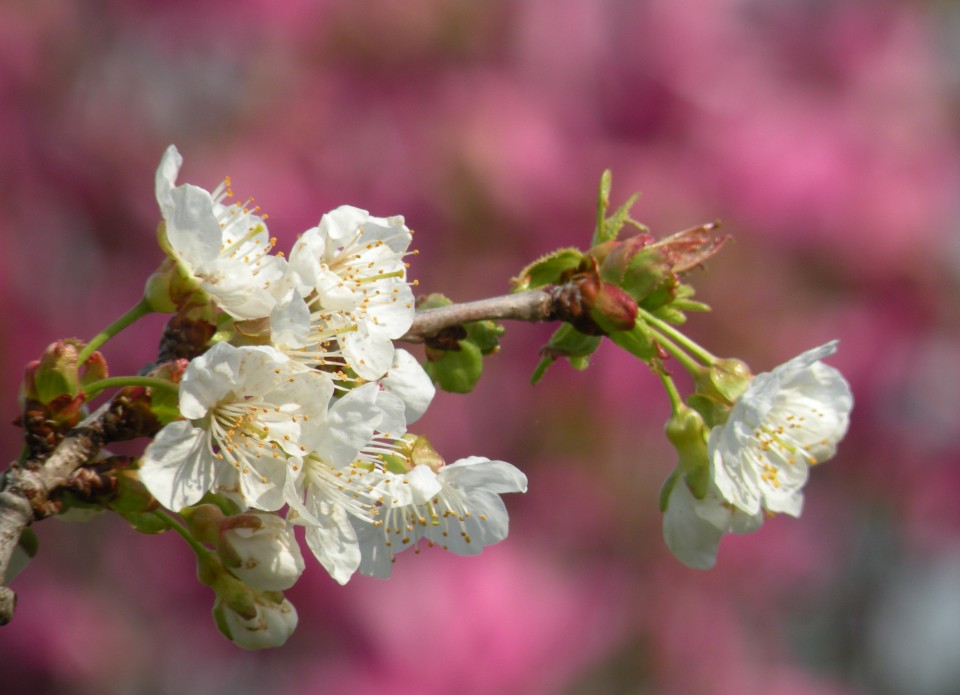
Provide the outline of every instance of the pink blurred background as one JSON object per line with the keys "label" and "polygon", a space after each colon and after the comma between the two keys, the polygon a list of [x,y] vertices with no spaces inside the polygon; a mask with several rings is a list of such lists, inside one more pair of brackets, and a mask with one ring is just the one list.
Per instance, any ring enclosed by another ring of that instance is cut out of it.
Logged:
{"label": "pink blurred background", "polygon": [[[339,588],[314,561],[290,595],[300,612],[300,627],[283,649],[245,653],[218,636],[209,614],[213,595],[195,580],[191,554],[177,538],[139,536],[114,517],[77,526],[53,520],[37,525],[42,552],[14,583],[21,601],[14,622],[0,630],[0,694],[343,693],[489,694],[949,695],[960,692],[960,395],[957,194],[960,177],[960,9],[952,2],[765,0],[319,2],[315,0],[186,2],[14,0],[0,4],[0,296],[6,309],[0,332],[0,422],[13,420],[22,365],[56,337],[89,337],[138,300],[143,281],[159,261],[152,175],[164,147],[175,142],[187,161],[180,179],[211,188],[229,173],[237,195],[262,205],[282,249],[329,208],[348,202],[380,215],[402,213],[417,233],[412,272],[421,288],[465,301],[506,291],[508,278],[539,253],[589,240],[599,172],[614,169],[614,203],[642,191],[635,215],[661,235],[720,217],[736,241],[693,280],[715,313],[694,316],[687,330],[716,353],[744,358],[759,372],[836,336],[842,344],[833,362],[850,378],[857,401],[851,429],[835,460],[813,473],[803,519],[774,518],[754,536],[725,538],[716,570],[689,571],[671,557],[661,542],[656,494],[675,459],[660,432],[669,408],[655,379],[610,347],[585,374],[558,364],[535,389],[526,383],[549,327],[513,325],[474,395],[441,395],[419,426],[450,460],[473,453],[512,461],[529,474],[530,493],[507,499],[513,519],[510,539],[472,559],[429,553],[401,558],[390,582],[358,578]],[[131,373],[153,358],[161,319],[152,319],[105,348],[114,374]],[[7,425],[1,437],[7,461],[19,451],[18,431]]]}

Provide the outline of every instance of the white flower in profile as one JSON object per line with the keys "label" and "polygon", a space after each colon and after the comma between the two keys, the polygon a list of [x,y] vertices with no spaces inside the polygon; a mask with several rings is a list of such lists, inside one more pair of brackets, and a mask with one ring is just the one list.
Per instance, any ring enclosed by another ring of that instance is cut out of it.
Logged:
{"label": "white flower in profile", "polygon": [[310,550],[334,579],[344,585],[360,565],[361,553],[351,517],[370,525],[375,523],[377,512],[368,473],[378,464],[383,453],[394,453],[391,443],[405,432],[403,417],[404,404],[398,397],[382,391],[377,383],[368,383],[348,391],[332,404],[321,427],[315,427],[303,441],[309,450],[295,474],[288,478],[285,499],[291,510],[288,519],[305,527],[305,539]]}
{"label": "white flower in profile", "polygon": [[171,145],[165,152],[156,173],[156,196],[164,221],[161,243],[172,258],[225,312],[238,319],[251,319],[267,317],[277,302],[272,285],[282,279],[286,271],[283,257],[269,254],[276,240],[270,238],[263,218],[240,204],[224,204],[225,200],[232,195],[228,178],[212,192],[190,184],[174,185],[183,160],[175,146]]}
{"label": "white flower in profile", "polygon": [[195,503],[210,490],[234,491],[241,506],[273,511],[283,506],[283,491],[288,474],[299,464],[306,451],[300,440],[314,418],[321,422],[333,391],[332,381],[321,373],[296,369],[287,357],[269,347],[234,347],[226,343],[218,343],[205,353],[191,361],[180,384],[180,412],[185,419],[168,424],[160,430],[141,458],[139,477],[150,492],[164,506],[175,511]]}
{"label": "white flower in profile", "polygon": [[459,460],[451,465],[419,463],[406,472],[377,471],[380,512],[379,523],[370,525],[355,521],[362,556],[359,571],[363,574],[384,578],[391,576],[394,555],[410,548],[417,548],[421,540],[431,547],[437,545],[458,555],[472,555],[480,553],[484,547],[500,542],[508,535],[509,517],[500,494],[527,491],[527,479],[523,473],[509,463],[474,456]]}
{"label": "white flower in profile", "polygon": [[769,372],[757,375],[733,406],[727,421],[710,432],[708,445],[713,482],[722,498],[747,515],[752,517],[762,510],[799,516],[803,500],[801,490],[808,477],[810,466],[825,461],[834,455],[838,443],[847,431],[853,399],[849,385],[838,370],[822,363],[821,359],[835,352],[837,343],[833,341],[798,356]]}
{"label": "white flower in profile", "polygon": [[378,380],[391,366],[394,354],[393,340],[402,336],[412,325],[415,311],[413,294],[406,278],[406,265],[403,260],[412,237],[401,216],[382,218],[370,216],[366,211],[350,206],[342,206],[323,216],[318,226],[306,231],[293,246],[288,263],[294,291],[287,294],[271,316],[271,326],[277,326],[283,334],[273,343],[298,362],[329,371],[344,379],[343,367],[347,367],[363,380]]}

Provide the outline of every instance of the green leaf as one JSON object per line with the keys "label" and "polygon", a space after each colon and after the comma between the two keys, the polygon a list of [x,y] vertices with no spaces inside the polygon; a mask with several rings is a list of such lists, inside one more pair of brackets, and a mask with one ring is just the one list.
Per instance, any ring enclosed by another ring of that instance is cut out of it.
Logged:
{"label": "green leaf", "polygon": [[575,270],[582,263],[584,255],[580,250],[571,247],[559,249],[543,256],[524,268],[518,276],[512,280],[513,291],[517,292],[532,289],[559,282],[563,273],[569,270]]}
{"label": "green leaf", "polygon": [[612,170],[606,169],[602,174],[599,187],[596,224],[591,247],[595,246],[605,240],[602,237],[604,230],[606,216],[606,212],[609,206],[610,194],[612,186]]}
{"label": "green leaf", "polygon": [[647,231],[644,226],[632,220],[629,214],[632,207],[639,197],[639,194],[634,194],[612,215],[603,222],[603,230],[602,241],[615,240],[619,234],[624,225],[629,222],[642,231]]}
{"label": "green leaf", "polygon": [[589,363],[589,356],[600,346],[601,336],[590,336],[577,331],[573,326],[565,323],[557,329],[541,352],[542,356],[531,378],[531,383],[536,384],[541,380],[547,368],[560,358],[564,356],[577,371],[585,370]]}
{"label": "green leaf", "polygon": [[632,330],[612,332],[608,336],[616,345],[642,360],[648,363],[657,355],[657,350],[647,325],[642,321],[638,321]]}
{"label": "green leaf", "polygon": [[438,359],[425,361],[424,369],[431,378],[442,390],[455,393],[469,393],[474,387],[483,371],[483,355],[480,348],[468,339],[459,341],[460,350],[442,351]]}

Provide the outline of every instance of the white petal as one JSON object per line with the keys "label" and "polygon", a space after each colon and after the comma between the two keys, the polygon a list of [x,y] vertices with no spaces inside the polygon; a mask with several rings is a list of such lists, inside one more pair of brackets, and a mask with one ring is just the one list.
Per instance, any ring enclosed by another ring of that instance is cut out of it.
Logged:
{"label": "white petal", "polygon": [[480,490],[501,494],[505,493],[526,492],[527,488],[527,478],[520,470],[511,464],[501,461],[492,461],[483,457],[471,456],[441,468],[440,477],[449,484],[453,484],[465,491]]}
{"label": "white petal", "polygon": [[393,359],[394,345],[391,339],[376,326],[361,323],[357,325],[357,330],[343,334],[340,339],[344,356],[351,368],[362,378],[368,380],[376,380],[383,376],[389,369]]}
{"label": "white petal", "polygon": [[420,418],[429,406],[436,392],[433,382],[413,355],[402,349],[396,349],[390,369],[380,382],[385,390],[400,397],[405,405],[405,421],[408,426]]}
{"label": "white petal", "polygon": [[709,569],[715,565],[720,540],[723,534],[722,530],[699,515],[695,508],[697,501],[683,479],[679,478],[674,484],[663,519],[663,535],[667,546],[676,558],[689,567],[699,569]]}
{"label": "white petal", "polygon": [[355,571],[359,568],[361,561],[361,553],[356,534],[349,516],[344,509],[336,505],[324,504],[315,515],[318,523],[307,526],[305,537],[307,544],[317,559],[329,573],[332,578],[342,585],[347,583]]}
{"label": "white petal", "polygon": [[153,496],[168,509],[175,511],[196,503],[213,485],[216,473],[216,465],[208,446],[205,432],[186,421],[178,421],[167,425],[159,431],[142,456],[138,476]]}
{"label": "white petal", "polygon": [[171,192],[174,187],[183,159],[175,146],[171,145],[165,150],[155,176],[155,192],[157,201],[164,214],[172,205]]}

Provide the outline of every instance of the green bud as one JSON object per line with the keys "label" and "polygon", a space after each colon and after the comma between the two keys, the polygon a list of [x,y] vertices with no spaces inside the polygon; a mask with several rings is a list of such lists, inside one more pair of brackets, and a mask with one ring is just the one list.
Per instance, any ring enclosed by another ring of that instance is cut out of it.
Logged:
{"label": "green bud", "polygon": [[149,276],[144,288],[144,296],[152,311],[160,313],[175,313],[178,305],[172,300],[171,283],[172,277],[178,272],[176,264],[172,259],[166,257],[157,270]]}
{"label": "green bud", "polygon": [[[739,360],[731,358],[719,360],[705,369],[703,373],[696,378],[696,396],[702,397],[725,408],[728,414],[731,407],[748,387],[752,380],[753,376],[746,364]],[[714,424],[721,424],[727,420],[724,414],[718,423]],[[701,410],[705,415],[707,411]]]}
{"label": "green bud", "polygon": [[686,479],[695,497],[702,499],[706,495],[710,474],[709,469],[710,465],[707,445],[709,433],[700,414],[691,408],[681,405],[666,423],[665,432],[668,439],[678,452],[678,470]]}
{"label": "green bud", "polygon": [[445,391],[457,393],[469,393],[474,387],[483,371],[483,356],[479,346],[468,340],[458,340],[459,350],[427,350],[427,360],[423,366],[425,371],[438,386]]}

